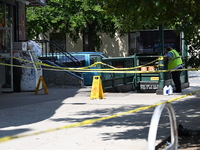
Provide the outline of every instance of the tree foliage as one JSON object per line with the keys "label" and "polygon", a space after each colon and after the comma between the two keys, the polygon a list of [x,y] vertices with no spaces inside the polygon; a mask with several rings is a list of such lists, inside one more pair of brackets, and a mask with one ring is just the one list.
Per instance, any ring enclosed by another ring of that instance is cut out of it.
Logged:
{"label": "tree foliage", "polygon": [[200,1],[198,0],[153,0],[119,0],[111,1],[113,0],[108,0],[105,6],[107,11],[116,15],[116,17],[119,17],[119,23],[122,24],[124,29],[128,31],[133,30],[138,30],[149,29],[153,28],[158,27],[159,24],[163,24],[165,29],[166,28],[174,29],[178,32],[184,32],[186,42],[189,46],[188,52],[190,53],[191,57],[188,62],[192,67],[196,67],[200,66],[200,54],[199,50],[200,46],[200,15],[199,11],[200,5]]}
{"label": "tree foliage", "polygon": [[44,34],[49,31],[53,32],[57,32],[65,34],[68,33],[73,41],[77,41],[80,33],[83,34],[85,33],[89,35],[88,44],[89,42],[89,47],[88,51],[96,51],[100,48],[101,42],[100,37],[101,33],[105,33],[113,37],[117,29],[116,24],[116,18],[112,15],[106,14],[103,8],[104,4],[104,1],[88,0],[48,0],[46,7],[31,7],[27,9],[27,26],[29,37],[32,38],[42,33]]}
{"label": "tree foliage", "polygon": [[161,24],[163,24],[165,29],[174,29],[178,32],[184,32],[186,43],[190,45],[188,52],[192,55],[188,62],[194,67],[200,66],[200,54],[199,50],[200,46],[200,36],[199,32],[200,26],[200,14],[199,12],[200,4],[199,0],[126,0],[63,0],[48,0],[46,7],[39,7],[29,8],[27,12],[27,17],[28,33],[31,35],[37,35],[40,33],[44,33],[50,30],[51,32],[69,33],[74,42],[79,38],[79,33],[88,33],[90,38],[89,41],[91,51],[98,50],[101,44],[100,36],[103,32],[113,37],[116,30],[123,34],[134,30],[155,29]]}

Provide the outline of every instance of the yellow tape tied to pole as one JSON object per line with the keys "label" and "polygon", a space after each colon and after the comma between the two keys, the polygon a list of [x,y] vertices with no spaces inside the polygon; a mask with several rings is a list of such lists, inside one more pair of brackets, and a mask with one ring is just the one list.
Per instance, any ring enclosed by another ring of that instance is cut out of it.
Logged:
{"label": "yellow tape tied to pole", "polygon": [[101,81],[100,76],[93,76],[92,88],[90,96],[90,99],[104,99],[104,95]]}

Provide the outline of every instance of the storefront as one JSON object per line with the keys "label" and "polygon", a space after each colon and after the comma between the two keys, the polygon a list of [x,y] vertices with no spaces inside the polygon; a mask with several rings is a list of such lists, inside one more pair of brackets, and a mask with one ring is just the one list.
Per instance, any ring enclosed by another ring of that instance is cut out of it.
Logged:
{"label": "storefront", "polygon": [[[26,37],[26,7],[29,6],[40,6],[45,5],[46,0],[0,0],[0,73],[0,91],[3,92],[12,92],[18,89],[19,84],[20,68],[16,67],[13,67],[13,64],[16,64],[15,60],[13,60],[13,43],[15,42],[19,42],[27,40]],[[3,65],[3,64],[7,64],[8,65]]]}

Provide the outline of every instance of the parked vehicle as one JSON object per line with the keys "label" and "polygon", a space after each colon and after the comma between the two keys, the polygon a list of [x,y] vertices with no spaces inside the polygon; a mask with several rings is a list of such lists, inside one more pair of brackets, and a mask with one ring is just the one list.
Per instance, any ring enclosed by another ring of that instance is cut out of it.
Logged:
{"label": "parked vehicle", "polygon": [[[109,57],[100,52],[69,52],[67,53],[62,54],[58,53],[53,53],[53,58],[54,58],[56,63],[59,64],[64,67],[76,68],[79,67],[84,67],[92,65],[93,63],[97,61],[98,58],[107,58]],[[84,79],[84,85],[88,85],[88,86],[92,85],[93,76],[97,75],[97,72],[81,72],[82,76]],[[91,69],[95,69],[97,67],[90,67]],[[74,56],[72,57],[68,56],[70,55]],[[47,56],[50,57],[50,54]],[[52,54],[51,55],[52,57]],[[80,65],[77,65],[78,64]]]}

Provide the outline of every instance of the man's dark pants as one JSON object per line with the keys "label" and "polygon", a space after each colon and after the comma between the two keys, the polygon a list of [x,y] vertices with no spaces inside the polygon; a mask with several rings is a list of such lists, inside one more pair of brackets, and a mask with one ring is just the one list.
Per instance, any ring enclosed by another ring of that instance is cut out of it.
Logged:
{"label": "man's dark pants", "polygon": [[180,77],[181,71],[175,71],[171,72],[172,74],[172,78],[174,82],[176,88],[175,92],[182,92],[181,86],[181,82]]}

